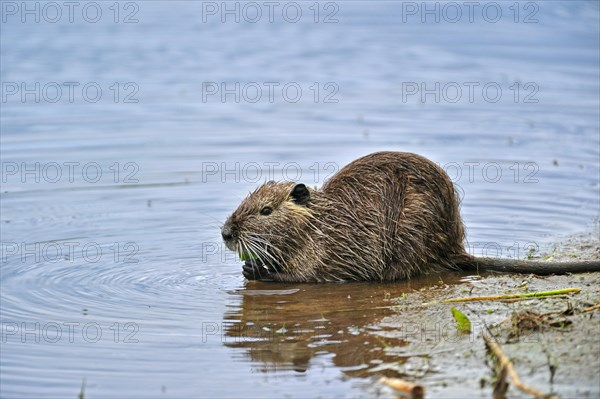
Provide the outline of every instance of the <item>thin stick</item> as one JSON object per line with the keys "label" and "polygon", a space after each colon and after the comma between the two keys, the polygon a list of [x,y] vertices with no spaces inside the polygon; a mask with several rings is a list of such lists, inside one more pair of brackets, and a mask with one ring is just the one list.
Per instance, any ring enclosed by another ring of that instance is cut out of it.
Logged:
{"label": "thin stick", "polygon": [[600,309],[600,304],[597,304],[595,305],[582,310],[582,312],[588,312]]}
{"label": "thin stick", "polygon": [[410,394],[412,399],[422,399],[424,396],[424,389],[422,386],[414,384],[410,382],[395,378],[382,377],[379,382],[387,385],[405,394]]}
{"label": "thin stick", "polygon": [[492,351],[499,361],[501,368],[505,368],[514,386],[520,390],[537,398],[549,398],[554,397],[549,394],[545,394],[534,388],[522,383],[518,375],[515,370],[513,365],[509,358],[506,356],[489,331],[487,329],[487,334],[483,334],[484,340],[488,348]]}
{"label": "thin stick", "polygon": [[556,290],[527,293],[519,294],[499,295],[489,296],[469,297],[453,298],[435,302],[423,303],[424,306],[435,304],[449,303],[458,302],[481,301],[498,300],[502,300],[518,298],[537,298],[550,296],[561,295],[569,293],[578,293],[582,290],[579,288],[568,288]]}

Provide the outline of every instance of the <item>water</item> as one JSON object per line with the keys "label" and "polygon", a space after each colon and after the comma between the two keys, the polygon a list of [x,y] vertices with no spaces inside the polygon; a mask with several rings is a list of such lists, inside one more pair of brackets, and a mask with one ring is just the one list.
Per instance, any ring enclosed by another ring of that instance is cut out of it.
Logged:
{"label": "water", "polygon": [[[2,2],[2,132],[1,397],[76,397],[84,379],[89,397],[367,397],[373,394],[369,362],[384,356],[372,341],[364,351],[356,349],[387,311],[372,309],[389,304],[389,298],[430,283],[427,279],[396,285],[355,284],[326,286],[249,284],[242,279],[239,261],[220,244],[218,227],[249,190],[265,180],[287,178],[318,185],[335,170],[361,155],[380,149],[418,152],[442,164],[463,192],[462,210],[472,253],[523,257],[531,248],[545,250],[569,234],[594,229],[599,215],[599,10],[597,2],[519,2],[517,18],[513,3],[501,3],[502,16],[494,24],[492,10],[484,18],[479,7],[471,24],[466,8],[457,24],[446,3],[439,3],[439,23],[431,16],[422,24],[420,3],[380,2],[320,3],[316,24],[313,2],[297,3],[304,14],[295,24],[292,3],[280,3],[270,24],[266,7],[257,23],[246,22],[255,14],[225,15],[221,23],[220,2],[146,2],[78,4],[71,23],[66,5],[58,22],[54,10],[39,4],[39,22],[35,21],[35,1],[26,3],[34,14],[25,14],[21,2]],[[231,92],[221,100],[221,83]],[[29,91],[22,99],[22,82]]]}

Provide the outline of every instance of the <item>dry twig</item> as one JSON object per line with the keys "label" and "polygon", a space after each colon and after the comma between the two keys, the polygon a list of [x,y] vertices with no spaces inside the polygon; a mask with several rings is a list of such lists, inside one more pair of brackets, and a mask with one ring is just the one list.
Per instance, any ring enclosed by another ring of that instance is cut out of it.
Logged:
{"label": "dry twig", "polygon": [[423,305],[441,304],[445,303],[464,302],[477,301],[498,300],[502,300],[518,298],[537,298],[551,296],[561,295],[569,293],[578,293],[582,290],[579,288],[567,288],[565,289],[528,293],[516,294],[502,295],[486,296],[470,297],[452,298],[434,302],[427,303],[423,303]]}
{"label": "dry twig", "polygon": [[492,351],[498,360],[501,368],[505,368],[507,373],[515,387],[522,391],[537,398],[555,398],[556,396],[549,394],[545,394],[535,388],[529,386],[522,383],[511,361],[504,353],[488,329],[483,335],[484,340],[490,351]]}
{"label": "dry twig", "polygon": [[422,386],[414,384],[410,382],[395,378],[382,377],[379,382],[387,385],[397,390],[402,393],[411,395],[411,399],[420,399],[424,398],[424,389]]}
{"label": "dry twig", "polygon": [[600,304],[597,304],[595,305],[582,310],[582,312],[589,312],[600,309]]}

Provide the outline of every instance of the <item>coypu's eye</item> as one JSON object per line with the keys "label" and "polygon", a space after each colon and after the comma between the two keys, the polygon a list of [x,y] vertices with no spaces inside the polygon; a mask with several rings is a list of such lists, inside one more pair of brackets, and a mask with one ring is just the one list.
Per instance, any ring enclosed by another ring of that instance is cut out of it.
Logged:
{"label": "coypu's eye", "polygon": [[260,214],[266,216],[271,214],[272,212],[272,208],[267,206],[261,209]]}

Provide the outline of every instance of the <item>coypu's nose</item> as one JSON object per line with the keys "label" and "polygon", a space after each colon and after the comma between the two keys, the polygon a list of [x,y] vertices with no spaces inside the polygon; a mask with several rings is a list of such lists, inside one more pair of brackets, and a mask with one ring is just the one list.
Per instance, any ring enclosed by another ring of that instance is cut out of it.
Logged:
{"label": "coypu's nose", "polygon": [[230,227],[226,225],[221,229],[221,234],[224,241],[229,241],[233,239],[233,235],[232,231]]}

